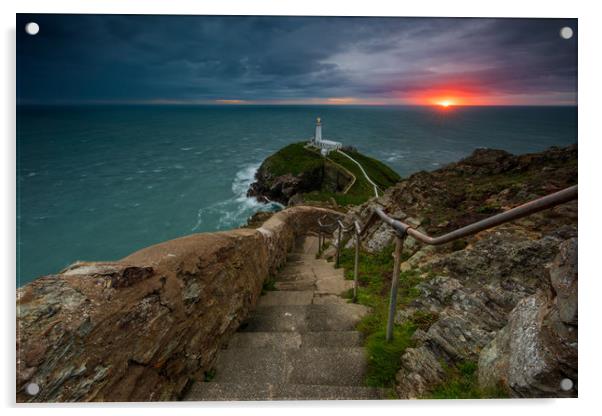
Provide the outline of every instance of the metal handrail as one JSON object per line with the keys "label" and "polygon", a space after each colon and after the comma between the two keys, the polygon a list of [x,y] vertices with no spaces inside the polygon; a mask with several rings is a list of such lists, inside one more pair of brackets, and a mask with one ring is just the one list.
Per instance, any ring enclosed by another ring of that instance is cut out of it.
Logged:
{"label": "metal handrail", "polygon": [[413,228],[407,224],[389,217],[381,208],[375,208],[374,210],[381,219],[395,229],[398,233],[410,235],[417,240],[430,245],[439,245],[450,242],[469,235],[475,234],[481,231],[494,227],[503,223],[518,219],[572,200],[577,199],[578,193],[577,184],[570,187],[546,196],[531,201],[496,215],[476,222],[438,237],[431,237]]}
{"label": "metal handrail", "polygon": [[326,218],[327,218],[326,214],[318,219],[319,232],[318,235],[318,255],[322,255],[321,254],[323,250],[324,240],[323,230],[326,230],[331,228],[338,223],[337,222],[336,220],[329,224],[325,224],[321,221]]}
{"label": "metal handrail", "polygon": [[318,225],[323,228],[329,228],[336,224],[337,222],[337,220],[336,220],[329,224],[323,224],[322,221],[323,219],[327,218],[327,215],[324,215],[318,219]]}
{"label": "metal handrail", "polygon": [[373,221],[377,218],[387,224],[395,230],[394,268],[390,294],[389,311],[386,334],[387,341],[392,340],[394,318],[395,314],[399,279],[401,254],[404,240],[408,235],[423,243],[431,245],[440,245],[489,229],[507,222],[512,221],[578,198],[578,186],[575,185],[554,193],[531,201],[501,213],[476,222],[438,237],[432,237],[417,230],[409,225],[386,214],[383,209],[378,207],[374,208],[363,226],[355,219],[351,227],[345,227],[341,221],[337,220],[338,240],[337,245],[336,268],[339,264],[342,230],[348,231],[353,227],[355,236],[354,287],[353,301],[357,302],[358,270],[359,248],[360,238],[366,231]]}

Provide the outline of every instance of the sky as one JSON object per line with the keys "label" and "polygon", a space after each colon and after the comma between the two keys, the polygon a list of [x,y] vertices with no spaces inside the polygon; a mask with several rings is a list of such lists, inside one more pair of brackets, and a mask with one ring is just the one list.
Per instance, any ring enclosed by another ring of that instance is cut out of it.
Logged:
{"label": "sky", "polygon": [[[42,15],[18,14],[17,19],[17,104],[267,104],[444,105],[577,105],[577,19],[385,18],[322,17],[93,15]],[[40,25],[40,32],[33,37],[24,32],[25,23],[34,21]],[[570,26],[576,34],[569,40],[560,37],[560,29]]]}

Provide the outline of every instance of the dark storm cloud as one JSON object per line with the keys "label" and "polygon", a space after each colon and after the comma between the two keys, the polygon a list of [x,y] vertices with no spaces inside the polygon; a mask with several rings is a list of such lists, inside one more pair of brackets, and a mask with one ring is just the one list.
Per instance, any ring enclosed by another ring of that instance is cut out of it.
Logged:
{"label": "dark storm cloud", "polygon": [[[66,15],[17,15],[17,93],[19,102],[47,102],[143,101],[162,100],[199,102],[220,99],[262,101],[326,99],[332,97],[354,97],[361,100],[399,99],[431,89],[457,88],[476,94],[517,96],[531,95],[552,104],[574,100],[577,74],[576,39],[564,40],[559,36],[560,27],[568,25],[576,30],[577,20],[504,19],[362,18],[171,16]],[[28,36],[22,29],[27,21],[39,22],[41,30],[37,36]]]}

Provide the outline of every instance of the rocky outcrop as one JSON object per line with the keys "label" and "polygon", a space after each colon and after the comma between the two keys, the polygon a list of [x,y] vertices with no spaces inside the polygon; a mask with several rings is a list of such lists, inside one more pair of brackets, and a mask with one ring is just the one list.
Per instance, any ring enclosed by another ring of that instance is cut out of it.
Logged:
{"label": "rocky outcrop", "polygon": [[484,388],[501,385],[512,391],[513,395],[520,397],[577,397],[577,340],[578,336],[577,313],[577,239],[573,238],[561,244],[559,253],[550,268],[550,283],[549,287],[521,300],[509,315],[508,323],[485,348],[480,354],[479,365],[479,382]]}
{"label": "rocky outcrop", "polygon": [[[560,266],[547,267],[558,256],[562,257],[565,249],[577,237],[577,205],[575,201],[442,246],[426,246],[407,236],[404,246],[404,261],[400,270],[419,274],[421,281],[413,290],[413,299],[397,311],[396,323],[415,322],[416,316],[427,317],[426,324],[415,331],[412,346],[403,353],[396,379],[396,390],[400,398],[422,398],[447,379],[446,369],[465,362],[479,363],[478,372],[483,390],[502,388],[515,397],[568,396],[576,393],[558,390],[560,375],[576,382],[576,279],[568,279]],[[344,221],[349,223],[358,216],[365,224],[374,206],[379,206],[391,215],[431,235],[440,235],[524,203],[539,196],[546,195],[577,183],[577,146],[564,148],[553,148],[541,153],[515,156],[501,150],[479,149],[463,160],[432,172],[419,172],[400,182],[380,197],[350,211]],[[364,250],[375,253],[391,246],[394,236],[391,228],[376,220],[367,230],[362,242]],[[525,358],[533,348],[541,350],[538,364],[528,362],[533,357]],[[508,368],[515,368],[513,383]]]}
{"label": "rocky outcrop", "polygon": [[331,193],[335,193],[343,191],[353,180],[353,176],[342,168],[326,160],[324,160],[321,164],[304,170],[296,174],[288,173],[278,175],[271,171],[269,163],[264,162],[257,171],[255,178],[256,181],[250,185],[247,195],[254,197],[263,202],[276,201],[288,206],[290,201],[296,198],[298,204],[298,199],[302,194],[314,191],[323,191]]}
{"label": "rocky outcrop", "polygon": [[[562,239],[548,236],[534,240],[512,233],[509,226],[504,230],[485,232],[474,245],[450,254],[438,254],[432,248],[426,249],[427,254],[420,256],[423,250],[417,252],[406,264],[408,269],[422,268],[430,271],[416,287],[420,293],[408,306],[398,311],[396,321],[401,324],[418,312],[427,313],[437,317],[426,331],[418,331],[415,335],[416,346],[407,350],[402,357],[402,366],[397,375],[397,393],[404,398],[414,398],[422,396],[443,380],[444,373],[440,362],[451,364],[467,361],[477,362],[483,349],[494,339],[498,331],[506,325],[508,314],[519,301],[532,294],[539,288],[544,286],[545,264],[552,260]],[[411,261],[416,256],[420,257],[419,267]]]}
{"label": "rocky outcrop", "polygon": [[[216,352],[254,307],[265,279],[283,264],[296,236],[316,230],[317,218],[324,215],[335,217],[338,213],[317,208],[295,207],[275,214],[258,228],[192,235],[152,246],[113,263],[77,263],[57,275],[42,277],[17,290],[17,401],[146,401],[178,399],[192,380],[202,380],[205,372],[211,368]],[[27,395],[25,388],[34,382],[41,388],[36,396]]]}
{"label": "rocky outcrop", "polygon": [[[532,350],[535,340],[527,338],[534,335],[537,322],[542,322],[550,309],[550,300],[541,294],[549,285],[550,276],[560,276],[556,267],[547,270],[547,265],[557,254],[562,257],[566,246],[572,244],[575,238],[563,239],[557,236],[547,236],[532,240],[507,229],[503,232],[490,231],[471,247],[449,254],[437,254],[432,250],[424,257],[431,260],[419,264],[429,272],[416,287],[420,293],[408,306],[398,311],[396,321],[401,324],[419,312],[434,317],[432,325],[427,330],[419,330],[414,334],[415,347],[407,349],[402,357],[402,365],[397,375],[397,392],[401,398],[419,398],[444,380],[443,362],[449,365],[466,361],[479,362],[479,374],[484,390],[509,386],[509,393],[521,397],[541,397],[543,392],[534,391],[532,378],[524,361],[537,359]],[[547,323],[546,330],[537,330],[541,349],[551,349],[556,351],[548,361],[558,374],[570,374],[576,381],[576,366],[573,372],[559,369],[573,358],[566,357],[562,365],[559,357],[562,351],[572,348],[576,359],[576,344],[569,343],[576,340],[576,325],[574,331],[568,322],[576,322],[576,273],[574,282],[563,273],[562,278],[552,277],[552,281],[561,281],[565,289],[558,291],[555,313],[546,318],[556,321]],[[514,369],[513,375],[520,379],[511,385],[502,381],[509,379],[509,367]],[[541,376],[557,388],[559,381],[546,374]],[[554,397],[565,395],[557,390],[547,392]],[[561,323],[559,318],[561,309],[566,322]],[[520,382],[530,387],[518,388]]]}
{"label": "rocky outcrop", "polygon": [[[385,191],[384,195],[350,211],[346,221],[350,222],[354,216],[366,221],[374,206],[381,206],[390,215],[432,235],[440,235],[537,198],[560,190],[577,183],[577,146],[573,145],[565,148],[552,148],[544,152],[514,156],[502,150],[478,149],[467,158],[431,172],[417,172]],[[517,222],[527,230],[535,233],[550,232],[559,226],[576,224],[577,215],[576,203],[562,205],[543,213],[530,216]],[[370,252],[375,252],[392,243],[394,235],[389,228],[376,223],[373,227],[369,228],[362,242],[363,248]],[[414,253],[420,246],[410,236],[405,246]],[[444,247],[456,249],[464,240]]]}

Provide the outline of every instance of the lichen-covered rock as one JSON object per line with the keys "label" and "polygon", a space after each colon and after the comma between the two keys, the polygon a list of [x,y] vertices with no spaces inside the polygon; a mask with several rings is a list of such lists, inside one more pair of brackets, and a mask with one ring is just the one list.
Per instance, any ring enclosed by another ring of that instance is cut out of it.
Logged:
{"label": "lichen-covered rock", "polygon": [[428,347],[423,346],[416,348],[408,348],[401,359],[401,363],[403,371],[399,371],[396,376],[396,390],[400,398],[405,399],[412,399],[419,398],[428,389],[444,380],[445,373],[436,355]]}
{"label": "lichen-covered rock", "polygon": [[[237,328],[255,305],[265,279],[282,265],[297,236],[317,230],[317,218],[325,215],[332,220],[341,214],[332,211],[308,207],[295,207],[273,215],[257,229],[240,229],[226,232],[195,234],[143,249],[117,262],[107,263],[77,263],[57,275],[41,277],[17,290],[17,402],[107,401],[143,401],[176,400],[191,380],[201,379],[211,367],[217,350]],[[30,382],[40,385],[40,392],[34,396],[26,395],[25,388]]]}
{"label": "lichen-covered rock", "polygon": [[407,349],[402,356],[402,365],[396,376],[397,382],[396,390],[400,397],[405,398],[421,397],[444,379],[440,364],[434,366],[433,362],[455,363],[468,360],[477,361],[482,348],[494,338],[496,333],[504,324],[506,315],[503,305],[498,304],[495,298],[496,288],[494,284],[479,290],[474,290],[464,286],[459,280],[445,276],[437,276],[426,280],[416,287],[422,292],[419,297],[412,302],[408,308],[398,311],[396,322],[400,324],[409,319],[417,312],[426,312],[436,317],[435,322],[425,331],[420,331],[415,337],[418,347]]}
{"label": "lichen-covered rock", "polygon": [[[484,387],[503,385],[518,397],[577,397],[577,240],[573,238],[562,243],[559,253],[550,268],[550,283],[554,290],[540,290],[534,295],[525,298],[520,301],[509,316],[508,323],[482,352],[479,361],[479,383]],[[565,391],[561,387],[562,379],[570,379],[574,387]]]}
{"label": "lichen-covered rock", "polygon": [[[398,311],[396,321],[399,325],[411,319],[416,312],[429,313],[436,317],[433,323],[416,338],[417,346],[422,352],[418,354],[410,347],[402,357],[402,365],[397,375],[397,391],[400,397],[418,397],[425,394],[440,382],[433,374],[430,355],[423,353],[425,348],[438,360],[452,365],[459,362],[484,360],[478,368],[491,369],[505,366],[503,360],[508,357],[508,351],[500,348],[509,314],[516,305],[531,295],[548,287],[548,273],[546,266],[558,252],[562,240],[549,235],[538,239],[532,239],[519,228],[508,227],[502,232],[494,231],[483,233],[478,241],[462,250],[451,253],[438,252],[432,247],[422,255],[431,260],[420,264],[440,274],[427,278],[416,286],[420,294],[406,307]],[[557,281],[562,281],[568,295],[575,288],[566,274],[559,274],[552,269]],[[572,270],[568,261],[570,254],[564,253],[562,270]],[[490,358],[498,350],[501,362]],[[484,383],[484,387],[498,387],[500,383]],[[527,338],[515,340],[525,348]],[[415,360],[410,368],[406,364],[410,359]],[[421,380],[408,390],[408,386],[417,380]],[[562,310],[573,310],[568,305]],[[529,313],[525,313],[525,320],[529,317]]]}
{"label": "lichen-covered rock", "polygon": [[559,253],[549,270],[550,274],[550,281],[556,295],[555,305],[556,305],[559,319],[566,324],[577,325],[578,317],[578,309],[577,294],[578,290],[577,271],[577,239],[574,238],[561,245]]}

